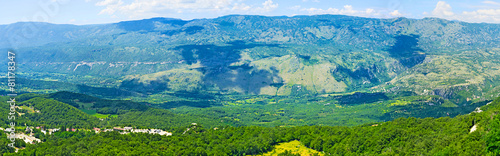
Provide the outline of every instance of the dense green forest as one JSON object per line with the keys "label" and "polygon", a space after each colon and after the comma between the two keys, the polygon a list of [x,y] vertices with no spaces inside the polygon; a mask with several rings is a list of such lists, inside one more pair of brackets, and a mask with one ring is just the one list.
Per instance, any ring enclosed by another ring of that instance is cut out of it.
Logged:
{"label": "dense green forest", "polygon": [[324,96],[257,96],[229,95],[219,96],[216,101],[224,106],[200,107],[196,105],[187,105],[171,108],[170,102],[153,106],[168,108],[175,113],[194,115],[197,114],[205,114],[233,121],[244,125],[265,126],[269,127],[280,126],[325,125],[332,126],[353,126],[365,123],[389,121],[402,117],[417,117],[419,118],[432,117],[438,118],[447,116],[452,117],[462,114],[468,114],[476,108],[486,104],[490,100],[480,101],[472,101],[459,105],[452,102],[439,96],[435,95],[422,96],[411,92],[389,93],[368,93],[357,92],[349,94],[343,94]]}
{"label": "dense green forest", "polygon": [[[439,118],[400,118],[392,121],[368,124],[351,127],[310,126],[288,127],[259,127],[249,126],[237,127],[227,126],[216,129],[205,129],[201,125],[196,127],[190,126],[191,130],[186,133],[176,133],[172,136],[166,136],[143,134],[134,134],[122,135],[116,132],[101,133],[97,134],[90,132],[62,132],[46,137],[46,143],[27,145],[25,149],[14,155],[45,155],[49,154],[58,155],[163,155],[239,155],[260,154],[272,150],[273,145],[283,142],[298,140],[307,147],[333,155],[466,155],[496,155],[500,154],[499,148],[500,116],[496,115],[500,112],[500,98],[487,105],[480,108],[484,112],[462,115],[452,118],[447,117]],[[469,131],[475,124],[478,128],[473,132]]]}
{"label": "dense green forest", "polygon": [[[151,107],[146,105],[126,100],[112,100],[102,99],[82,94],[66,92],[59,92],[51,94],[22,94],[16,97],[18,117],[16,117],[16,122],[25,124],[28,126],[43,126],[47,128],[58,128],[62,127],[73,128],[83,128],[90,129],[94,127],[103,128],[117,126],[132,126],[139,127],[158,128],[171,130],[194,123],[203,123],[212,128],[214,127],[227,125],[238,126],[232,121],[221,121],[217,118],[202,114],[196,115],[177,114],[165,109]],[[0,110],[3,114],[8,114],[8,108],[7,97],[1,97]],[[6,127],[10,121],[5,118],[0,118],[1,123],[0,127]]]}
{"label": "dense green forest", "polygon": [[[25,123],[29,126],[41,126],[56,127],[60,126],[82,128],[120,126],[130,125],[171,129],[193,123],[201,123],[209,128],[224,126],[262,126],[267,127],[284,126],[288,127],[310,125],[337,126],[354,126],[366,123],[389,121],[402,117],[415,117],[419,118],[432,117],[451,117],[469,113],[477,107],[484,105],[490,101],[473,101],[459,106],[441,97],[435,95],[429,96],[418,96],[410,92],[404,92],[395,94],[389,93],[365,93],[357,92],[350,94],[342,94],[323,97],[319,96],[251,96],[237,95],[205,96],[199,95],[183,96],[182,106],[169,103],[154,104],[143,102],[136,102],[129,100],[112,100],[99,98],[82,94],[62,91],[50,94],[36,94],[30,93],[18,95],[16,99],[20,114],[17,121],[21,123]],[[8,112],[7,108],[6,97],[0,103],[3,107],[0,111]],[[1,119],[3,127],[7,125],[6,119]]]}
{"label": "dense green forest", "polygon": [[14,152],[14,149],[9,147],[8,146],[9,142],[10,144],[11,142],[12,141],[8,140],[7,135],[4,131],[0,130],[0,153],[10,153]]}

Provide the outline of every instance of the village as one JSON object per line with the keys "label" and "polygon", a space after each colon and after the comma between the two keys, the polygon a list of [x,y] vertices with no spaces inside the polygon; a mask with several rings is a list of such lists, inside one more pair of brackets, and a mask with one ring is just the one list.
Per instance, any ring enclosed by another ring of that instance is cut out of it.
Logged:
{"label": "village", "polygon": [[[121,133],[119,134],[140,133],[156,134],[164,136],[171,136],[172,134],[173,133],[169,132],[159,129],[135,129],[132,127],[114,127],[112,128],[105,129],[95,128],[91,129],[93,130],[86,129],[82,129],[66,128],[65,130],[70,132],[85,131],[92,131],[96,133],[107,132],[111,132],[115,131]],[[26,143],[32,144],[41,143],[42,141],[38,138],[35,137],[34,133],[33,133],[35,129],[40,130],[43,134],[47,135],[51,135],[56,132],[61,131],[61,129],[60,128],[56,129],[45,129],[42,127],[33,127],[27,126],[25,131],[16,133],[15,137],[18,139],[22,140]],[[6,133],[12,131],[9,129],[5,129],[1,127],[0,126],[0,130],[6,132]]]}

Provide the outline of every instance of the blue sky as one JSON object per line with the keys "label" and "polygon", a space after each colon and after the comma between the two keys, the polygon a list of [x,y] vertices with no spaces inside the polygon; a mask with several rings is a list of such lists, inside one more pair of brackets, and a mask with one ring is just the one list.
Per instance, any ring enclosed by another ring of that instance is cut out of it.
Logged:
{"label": "blue sky", "polygon": [[353,0],[349,1],[343,0],[12,0],[0,2],[0,24],[8,24],[23,21],[37,21],[64,24],[91,24],[112,23],[122,21],[158,17],[167,17],[185,19],[214,18],[226,15],[233,14],[277,16],[311,15],[320,14],[339,14],[366,17],[381,18],[407,17],[414,18],[434,17],[472,22],[500,23],[500,0],[447,0],[443,1],[435,0]]}

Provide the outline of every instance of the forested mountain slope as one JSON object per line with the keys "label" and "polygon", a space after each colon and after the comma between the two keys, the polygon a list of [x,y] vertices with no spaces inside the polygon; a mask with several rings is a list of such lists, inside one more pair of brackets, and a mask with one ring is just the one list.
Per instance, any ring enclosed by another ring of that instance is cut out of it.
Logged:
{"label": "forested mountain slope", "polygon": [[[202,114],[195,115],[175,114],[168,110],[150,107],[144,104],[134,102],[126,100],[112,100],[102,99],[82,94],[67,92],[58,92],[50,94],[23,94],[16,97],[16,123],[20,126],[27,126],[51,128],[59,128],[63,127],[70,128],[83,128],[87,129],[120,126],[151,127],[172,130],[197,122],[205,124],[209,128],[224,126],[240,126],[229,120],[222,122],[217,118]],[[7,103],[8,97],[1,96],[0,113],[3,115],[9,113],[9,104]],[[6,118],[0,118],[0,127],[9,127],[10,120]]]}

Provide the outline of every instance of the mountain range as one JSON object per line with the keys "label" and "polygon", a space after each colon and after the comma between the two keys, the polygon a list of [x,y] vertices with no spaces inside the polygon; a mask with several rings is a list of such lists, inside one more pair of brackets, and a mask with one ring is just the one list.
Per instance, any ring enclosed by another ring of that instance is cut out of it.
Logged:
{"label": "mountain range", "polygon": [[485,100],[498,96],[500,73],[498,66],[500,53],[500,24],[470,23],[433,18],[415,19],[400,18],[388,19],[378,19],[336,15],[278,17],[231,15],[212,19],[183,20],[168,18],[156,18],[107,24],[91,25],[67,25],[31,22],[23,22],[0,26],[0,35],[7,39],[0,41],[0,48],[16,51],[19,75],[27,79],[58,81],[101,87],[109,87],[149,95],[164,92],[184,92],[256,95],[312,95],[346,93],[354,91],[383,92],[412,91],[420,95],[439,95],[456,103],[463,103],[476,99]]}

